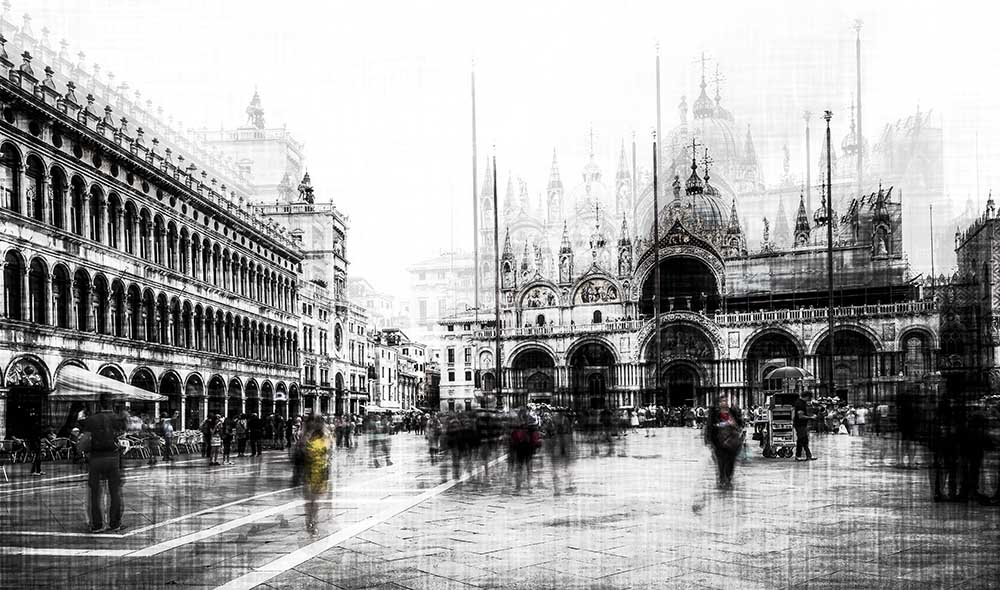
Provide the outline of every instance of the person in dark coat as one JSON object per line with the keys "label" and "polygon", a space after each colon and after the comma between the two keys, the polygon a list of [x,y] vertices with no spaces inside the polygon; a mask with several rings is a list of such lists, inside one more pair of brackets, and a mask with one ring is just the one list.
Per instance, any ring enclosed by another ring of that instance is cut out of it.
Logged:
{"label": "person in dark coat", "polygon": [[704,431],[706,444],[712,447],[718,471],[718,486],[723,489],[731,489],[736,459],[743,445],[743,429],[745,424],[740,408],[730,404],[727,395],[721,395],[716,403],[707,413]]}
{"label": "person in dark coat", "polygon": [[111,397],[103,393],[99,401],[100,411],[84,420],[81,425],[83,432],[90,434],[89,464],[89,474],[88,479],[91,532],[102,531],[104,523],[101,497],[102,493],[102,481],[107,479],[110,498],[110,508],[108,516],[109,531],[116,531],[120,529],[123,506],[121,489],[122,485],[121,463],[117,438],[125,432],[125,423],[121,416],[114,413],[111,408]]}
{"label": "person in dark coat", "polygon": [[262,454],[261,443],[264,433],[264,423],[255,413],[250,416],[248,422],[248,426],[250,447],[251,451],[250,456],[259,456]]}

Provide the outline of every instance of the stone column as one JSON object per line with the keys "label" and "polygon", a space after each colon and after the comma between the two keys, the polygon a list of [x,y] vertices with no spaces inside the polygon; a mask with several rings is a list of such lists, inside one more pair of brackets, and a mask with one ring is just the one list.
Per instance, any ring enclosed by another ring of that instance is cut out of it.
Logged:
{"label": "stone column", "polygon": [[148,314],[144,306],[141,306],[139,327],[140,335],[141,340],[148,342],[150,340],[147,328],[147,318]]}
{"label": "stone column", "polygon": [[16,279],[20,282],[21,294],[21,299],[20,303],[21,309],[21,317],[25,322],[30,320],[29,314],[30,310],[28,291],[28,266],[22,266],[20,276]]}
{"label": "stone column", "polygon": [[64,229],[71,231],[73,222],[71,218],[71,197],[68,188],[64,187],[61,189],[62,195],[62,202],[63,216],[62,214]]}
{"label": "stone column", "polygon": [[54,326],[58,326],[58,310],[60,302],[59,298],[57,295],[54,280],[54,275],[50,272],[47,277],[47,285],[49,290],[50,314],[50,324]]}
{"label": "stone column", "polygon": [[123,224],[124,214],[124,210],[121,205],[115,212],[115,219],[114,223],[115,227],[115,241],[117,249],[122,251],[126,251],[124,240],[124,228]]}
{"label": "stone column", "polygon": [[81,190],[80,206],[82,215],[80,215],[81,220],[81,224],[80,228],[82,236],[89,239],[91,235],[90,230],[91,223],[90,216],[90,193],[84,189]]}
{"label": "stone column", "polygon": [[125,324],[123,327],[123,337],[131,339],[135,339],[135,336],[132,332],[132,325],[133,315],[131,310],[126,303]]}
{"label": "stone column", "polygon": [[45,204],[45,210],[44,221],[50,225],[54,225],[53,194],[50,177],[48,175],[44,175],[41,182],[42,186],[43,196],[41,199]]}
{"label": "stone column", "polygon": [[153,225],[151,221],[147,220],[143,223],[145,227],[145,236],[142,240],[144,246],[141,250],[140,255],[151,262],[153,258],[152,248],[153,240]]}
{"label": "stone column", "polygon": [[174,320],[172,314],[168,313],[167,322],[166,338],[164,343],[170,345],[177,345],[173,338],[173,332]]}

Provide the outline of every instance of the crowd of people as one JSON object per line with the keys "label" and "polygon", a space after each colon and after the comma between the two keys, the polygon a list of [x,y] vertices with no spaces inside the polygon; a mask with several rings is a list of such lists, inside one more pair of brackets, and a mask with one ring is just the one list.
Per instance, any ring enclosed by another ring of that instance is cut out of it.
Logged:
{"label": "crowd of people", "polygon": [[[627,435],[645,431],[645,436],[654,436],[658,427],[698,428],[715,461],[719,488],[732,489],[738,454],[746,447],[750,425],[768,420],[767,407],[739,408],[723,395],[708,407],[658,407],[575,410],[534,404],[511,411],[482,409],[452,412],[368,413],[364,415],[325,416],[313,414],[292,417],[212,414],[200,425],[201,452],[209,467],[234,464],[234,459],[261,456],[265,449],[286,450],[292,464],[292,484],[303,488],[307,504],[307,528],[315,532],[317,501],[326,491],[331,457],[335,449],[356,449],[364,435],[371,469],[392,466],[392,436],[403,431],[425,439],[431,464],[439,466],[442,480],[467,478],[480,471],[487,475],[500,456],[506,455],[514,494],[531,484],[539,453],[550,466],[555,494],[573,490],[572,472],[566,468],[572,458],[584,455],[611,456],[627,454]],[[1000,448],[997,426],[1000,422],[1000,399],[969,402],[942,395],[933,405],[926,398],[904,393],[897,397],[891,416],[885,404],[847,404],[836,398],[811,399],[804,393],[793,403],[797,461],[816,460],[809,446],[809,433],[882,436],[892,427],[901,457],[899,466],[916,468],[918,448],[927,448],[932,496],[935,501],[978,501],[984,504],[1000,505],[1000,489],[982,474],[987,453]],[[176,415],[162,414],[158,420],[116,408],[104,397],[92,415],[84,408],[75,408],[59,433],[68,432],[74,460],[86,460],[89,473],[91,524],[94,531],[121,526],[121,438],[126,435],[149,443],[148,462],[154,466],[158,458],[173,462]],[[100,513],[102,482],[107,481],[112,504],[107,519]],[[55,429],[46,429],[45,438],[55,436]]]}

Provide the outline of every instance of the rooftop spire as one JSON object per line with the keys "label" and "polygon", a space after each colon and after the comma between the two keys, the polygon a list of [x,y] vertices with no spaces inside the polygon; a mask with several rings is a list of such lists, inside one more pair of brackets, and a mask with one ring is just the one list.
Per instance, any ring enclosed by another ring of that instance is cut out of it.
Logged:
{"label": "rooftop spire", "polygon": [[563,189],[563,185],[561,181],[557,160],[556,151],[554,147],[553,152],[552,161],[550,171],[550,175],[548,184],[548,188],[550,191]]}
{"label": "rooftop spire", "polygon": [[616,176],[617,179],[628,179],[631,177],[628,158],[625,148],[624,138],[621,143],[618,165]]}
{"label": "rooftop spire", "polygon": [[572,252],[572,246],[569,238],[568,231],[568,224],[564,220],[564,225],[561,242],[560,249],[560,254],[563,254]]}

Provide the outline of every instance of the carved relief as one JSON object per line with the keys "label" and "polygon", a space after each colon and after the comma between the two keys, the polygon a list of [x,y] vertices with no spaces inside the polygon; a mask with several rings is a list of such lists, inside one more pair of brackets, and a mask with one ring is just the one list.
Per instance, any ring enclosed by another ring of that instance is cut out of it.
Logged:
{"label": "carved relief", "polygon": [[8,386],[44,387],[45,383],[42,369],[35,361],[28,359],[20,359],[9,369],[7,383]]}

